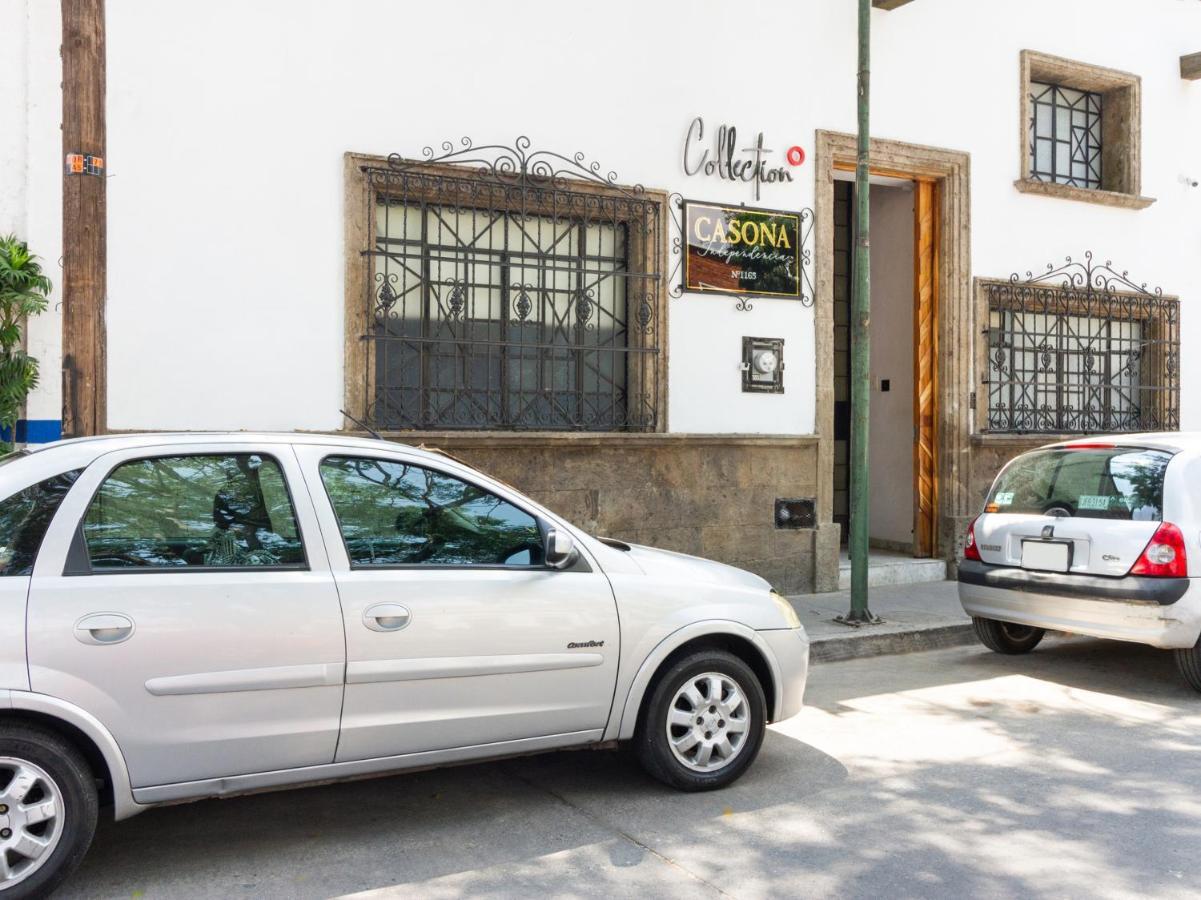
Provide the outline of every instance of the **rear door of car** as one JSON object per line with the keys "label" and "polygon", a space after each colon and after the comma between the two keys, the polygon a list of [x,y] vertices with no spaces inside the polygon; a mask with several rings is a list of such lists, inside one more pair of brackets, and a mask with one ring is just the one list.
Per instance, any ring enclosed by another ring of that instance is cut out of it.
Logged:
{"label": "rear door of car", "polygon": [[25,639],[27,602],[33,567],[46,532],[56,512],[82,470],[82,465],[72,468],[65,462],[48,468],[14,454],[0,461],[0,497],[0,580],[0,689],[29,690]]}
{"label": "rear door of car", "polygon": [[1033,451],[1016,458],[998,476],[988,496],[984,513],[976,524],[976,541],[983,562],[1038,570],[1121,577],[1129,571],[1158,528],[1163,518],[1165,476],[1173,456],[1172,451],[1113,443],[1089,441]]}
{"label": "rear door of car", "polygon": [[347,684],[337,761],[401,755],[520,740],[550,740],[550,745],[598,740],[611,711],[619,654],[617,606],[608,579],[590,559],[560,571],[543,566],[540,522],[518,497],[455,468],[381,451],[297,445],[325,538],[344,612],[347,642]]}
{"label": "rear door of car", "polygon": [[334,757],[343,689],[344,639],[338,599],[313,511],[291,447],[285,444],[212,443],[124,450],[102,456],[79,477],[51,526],[34,569],[28,615],[28,651],[31,690],[67,700],[93,715],[114,734],[126,759],[133,786],[138,787],[330,763]]}

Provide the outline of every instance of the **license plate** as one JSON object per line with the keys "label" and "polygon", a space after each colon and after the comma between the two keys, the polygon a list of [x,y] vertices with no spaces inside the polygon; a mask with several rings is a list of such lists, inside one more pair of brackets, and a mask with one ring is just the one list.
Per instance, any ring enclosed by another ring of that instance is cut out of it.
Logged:
{"label": "license plate", "polygon": [[1025,568],[1048,571],[1066,572],[1069,568],[1070,554],[1070,544],[1063,542],[1033,541],[1022,541],[1021,567]]}

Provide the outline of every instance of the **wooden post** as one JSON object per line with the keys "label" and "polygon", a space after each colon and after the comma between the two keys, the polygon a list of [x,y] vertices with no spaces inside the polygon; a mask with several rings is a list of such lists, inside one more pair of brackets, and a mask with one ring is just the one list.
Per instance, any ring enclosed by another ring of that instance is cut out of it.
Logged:
{"label": "wooden post", "polygon": [[106,198],[104,169],[98,174],[70,172],[65,160],[70,153],[105,159],[105,43],[104,0],[61,0],[62,28],[63,107],[62,126],[64,163],[63,202],[62,350],[63,380],[63,435],[69,437],[96,434],[106,431]]}

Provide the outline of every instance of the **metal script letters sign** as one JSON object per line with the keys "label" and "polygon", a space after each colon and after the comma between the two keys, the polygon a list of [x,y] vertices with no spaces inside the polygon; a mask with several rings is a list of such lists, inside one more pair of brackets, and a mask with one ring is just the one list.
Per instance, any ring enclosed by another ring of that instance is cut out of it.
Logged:
{"label": "metal script letters sign", "polygon": [[684,290],[691,292],[800,298],[799,261],[800,215],[796,213],[726,206],[686,200],[682,203],[686,249],[684,264]]}
{"label": "metal script letters sign", "polygon": [[[764,147],[764,134],[759,132],[753,145],[739,148],[736,126],[723,124],[717,128],[711,150],[704,147],[704,122],[697,116],[690,125],[686,134],[683,157],[684,172],[690,176],[699,174],[716,175],[724,180],[749,182],[753,184],[755,201],[760,201],[762,183],[792,182],[793,174],[784,167],[768,165],[764,157],[774,151]],[[802,148],[793,145],[785,154],[790,166],[800,166],[806,157]]]}

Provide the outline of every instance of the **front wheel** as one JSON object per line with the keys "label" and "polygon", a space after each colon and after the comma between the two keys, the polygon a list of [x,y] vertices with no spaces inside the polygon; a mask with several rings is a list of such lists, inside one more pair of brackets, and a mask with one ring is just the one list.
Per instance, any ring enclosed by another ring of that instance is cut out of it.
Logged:
{"label": "front wheel", "polygon": [[986,647],[995,652],[1008,655],[1016,655],[1030,652],[1040,643],[1045,634],[1045,629],[984,618],[973,618],[972,623],[976,636]]}
{"label": "front wheel", "polygon": [[656,682],[648,702],[644,706],[635,738],[635,749],[642,765],[653,777],[682,791],[700,791],[721,788],[738,779],[754,761],[762,743],[766,722],[766,703],[763,689],[753,671],[744,662],[726,651],[706,649],[687,655],[671,665]]}
{"label": "front wheel", "polygon": [[0,899],[45,897],[75,869],[88,849],[96,827],[99,801],[90,767],[73,746],[54,733],[32,725],[0,723]]}

